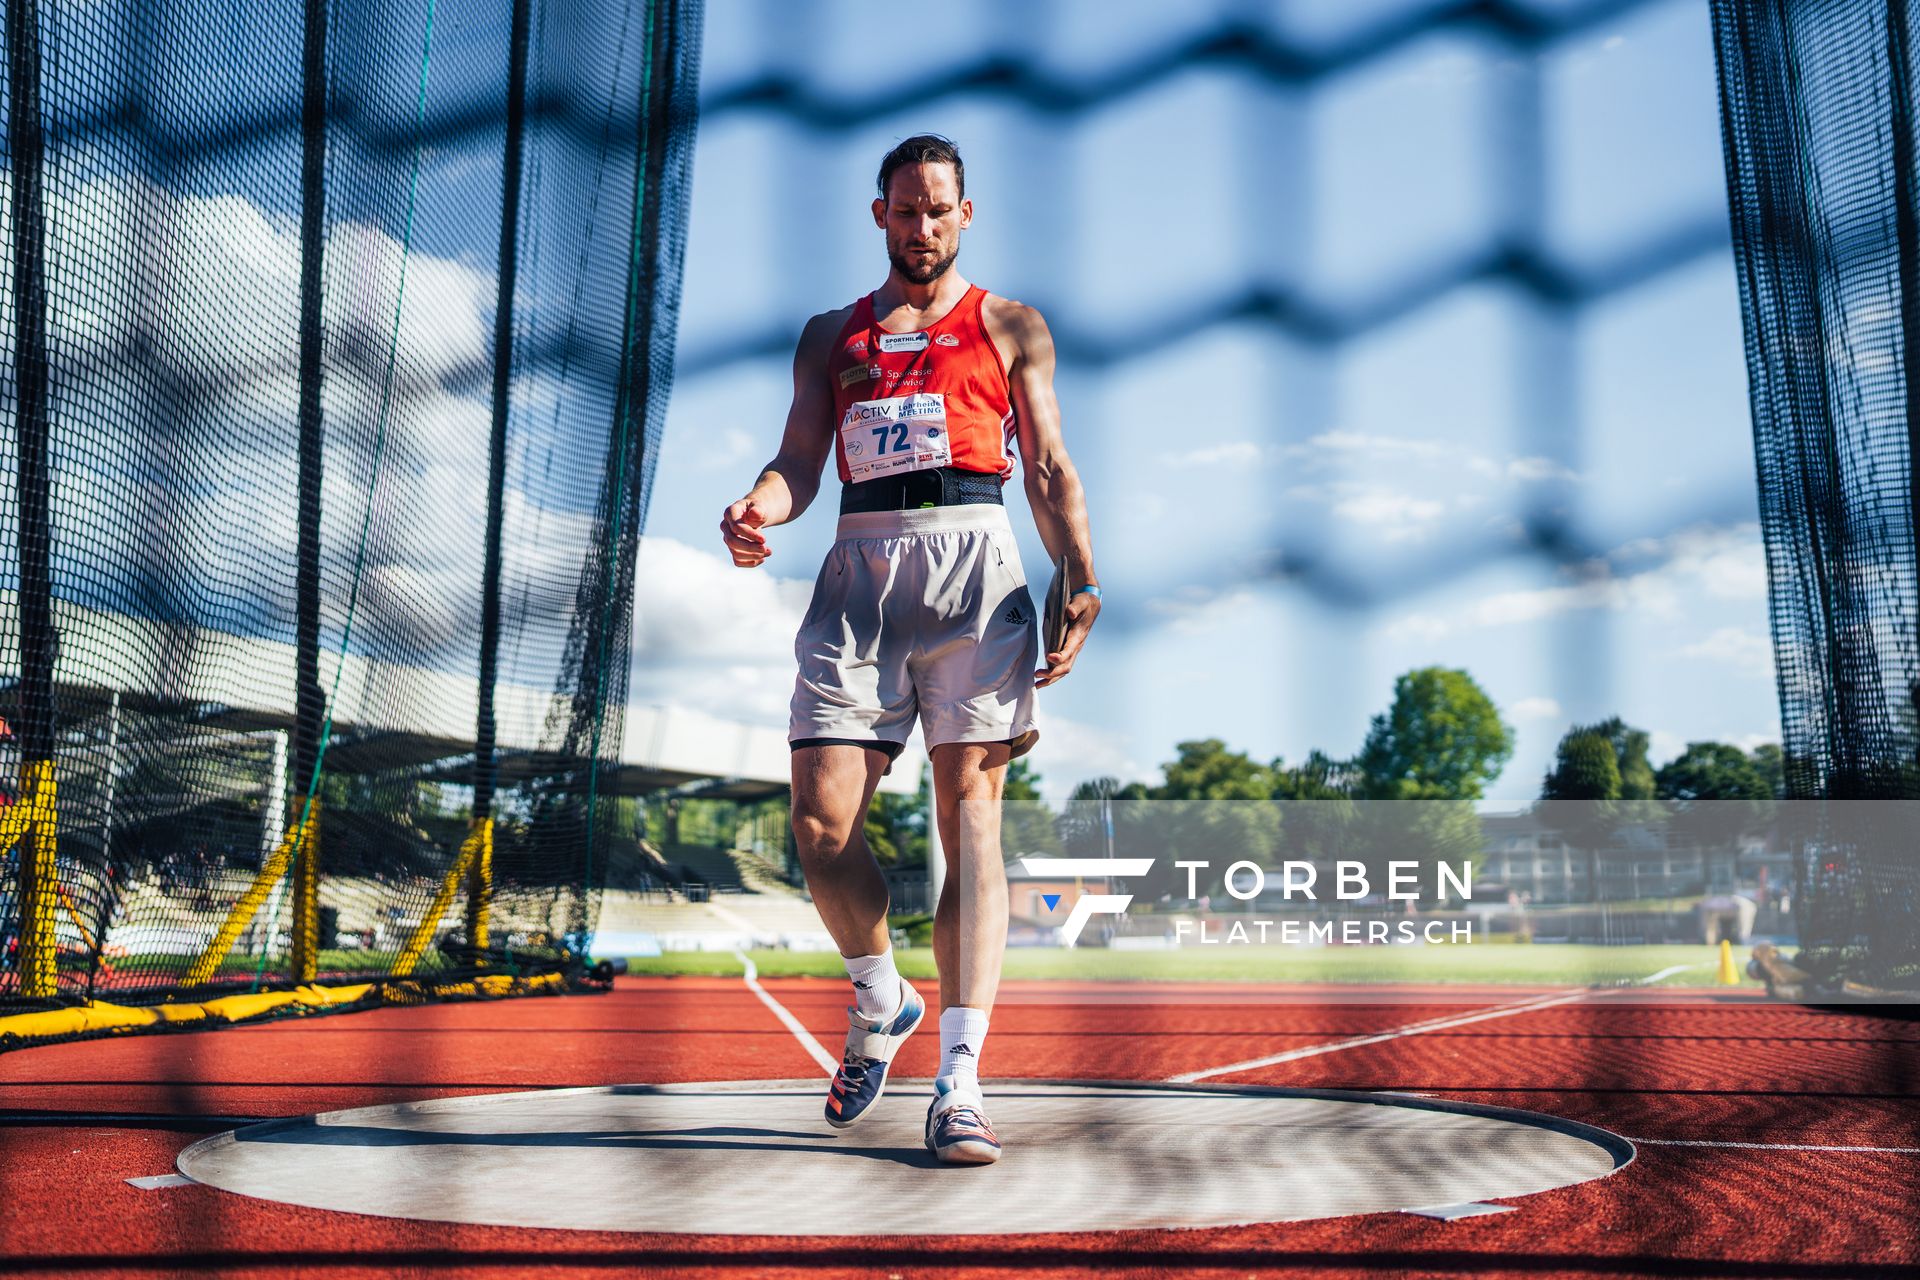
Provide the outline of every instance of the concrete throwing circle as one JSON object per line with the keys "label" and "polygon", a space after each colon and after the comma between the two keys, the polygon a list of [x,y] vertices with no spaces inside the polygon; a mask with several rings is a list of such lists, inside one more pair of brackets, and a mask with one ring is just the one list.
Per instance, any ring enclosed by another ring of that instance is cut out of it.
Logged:
{"label": "concrete throwing circle", "polygon": [[[1312,1219],[1527,1195],[1604,1176],[1632,1158],[1631,1144],[1602,1130],[1529,1113],[1405,1096],[1223,1086],[1004,1081],[987,1085],[988,1110],[1007,1152],[993,1167],[941,1167],[923,1148],[926,1083],[901,1080],[858,1127],[836,1133],[821,1118],[825,1081],[742,1082],[577,1089],[438,1099],[263,1123],[201,1141],[179,1155],[178,1169],[196,1182],[273,1201],[372,1215],[479,1224],[640,1232],[782,1235],[941,1234],[1000,1234],[1214,1226]],[[849,1203],[884,1209],[849,1217]]]}

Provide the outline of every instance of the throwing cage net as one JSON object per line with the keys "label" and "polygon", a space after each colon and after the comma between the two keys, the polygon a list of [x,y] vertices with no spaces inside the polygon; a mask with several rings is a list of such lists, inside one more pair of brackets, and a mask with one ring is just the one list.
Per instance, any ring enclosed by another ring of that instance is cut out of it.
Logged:
{"label": "throwing cage net", "polygon": [[[88,1005],[149,1022],[158,1003],[274,990],[301,1006],[359,997],[403,978],[414,995],[561,985],[583,960],[614,832],[606,775],[621,756],[635,563],[670,382],[696,104],[699,0],[459,0],[52,4],[7,0],[0,359],[0,1013]],[[115,1024],[49,1021],[54,1034]]]}
{"label": "throwing cage net", "polygon": [[1797,895],[1803,966],[1825,975],[1913,989],[1920,986],[1920,864],[1911,845],[1911,805],[1838,803],[1920,798],[1920,575],[1914,516],[1920,489],[1920,194],[1916,166],[1915,52],[1920,16],[1906,0],[1841,5],[1719,0],[1713,5],[1727,168],[1744,322],[1789,796],[1824,802],[1803,807]]}

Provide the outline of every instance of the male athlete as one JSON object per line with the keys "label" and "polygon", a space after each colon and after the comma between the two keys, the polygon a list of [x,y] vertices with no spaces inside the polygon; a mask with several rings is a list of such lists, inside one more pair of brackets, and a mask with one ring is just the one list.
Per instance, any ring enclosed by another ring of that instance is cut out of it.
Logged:
{"label": "male athlete", "polygon": [[[749,494],[726,509],[720,528],[736,566],[760,566],[772,553],[762,529],[798,518],[815,498],[830,453],[842,482],[838,528],[795,642],[799,671],[791,707],[793,826],[806,881],[855,987],[844,1057],[826,1100],[826,1121],[838,1129],[857,1122],[881,1096],[890,1062],[924,1015],[924,1000],[897,972],[889,944],[887,887],[862,835],[876,783],[903,749],[917,717],[931,758],[939,835],[953,866],[935,911],[934,946],[941,993],[941,1063],[925,1128],[927,1146],[942,1163],[992,1163],[1002,1148],[986,1118],[976,1069],[1001,971],[1009,912],[1000,840],[1000,804],[1007,765],[1037,741],[1033,691],[1066,676],[1101,608],[1082,488],[1061,440],[1050,333],[1038,311],[969,284],[953,267],[971,217],[961,158],[951,141],[930,134],[906,139],[883,158],[871,214],[884,235],[892,270],[873,294],[807,322],[795,354],[793,399],[780,448]],[[1051,558],[1065,557],[1069,582],[1066,638],[1040,668],[1036,615],[1000,492],[1018,452],[1034,521]]]}

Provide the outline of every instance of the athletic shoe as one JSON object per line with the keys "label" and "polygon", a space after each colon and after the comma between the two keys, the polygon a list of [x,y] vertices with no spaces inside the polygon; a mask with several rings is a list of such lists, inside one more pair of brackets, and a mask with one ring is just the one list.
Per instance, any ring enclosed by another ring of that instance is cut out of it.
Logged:
{"label": "athletic shoe", "polygon": [[877,1024],[861,1017],[856,1006],[848,1008],[849,1026],[842,1063],[833,1079],[825,1108],[825,1119],[833,1128],[848,1128],[863,1117],[883,1093],[889,1064],[906,1038],[918,1027],[925,1013],[925,1002],[903,977],[899,981],[901,1000],[897,1012]]}
{"label": "athletic shoe", "polygon": [[999,1160],[1002,1147],[985,1116],[983,1099],[977,1091],[949,1086],[937,1094],[928,1111],[925,1133],[925,1146],[940,1162],[951,1164],[988,1164]]}

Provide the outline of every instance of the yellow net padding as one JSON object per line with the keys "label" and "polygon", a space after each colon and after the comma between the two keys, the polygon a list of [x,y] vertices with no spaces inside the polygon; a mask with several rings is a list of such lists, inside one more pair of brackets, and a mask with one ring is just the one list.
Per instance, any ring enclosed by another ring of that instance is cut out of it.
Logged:
{"label": "yellow net padding", "polygon": [[566,978],[557,972],[524,977],[497,973],[459,982],[410,981],[385,985],[365,983],[335,987],[307,984],[292,990],[237,994],[197,1002],[151,1006],[126,1006],[97,1001],[81,1006],[0,1017],[0,1048],[17,1047],[22,1043],[92,1034],[132,1033],[183,1024],[226,1025],[277,1014],[301,1016],[359,1006],[413,1006],[451,998],[500,998],[536,994],[559,994],[566,989]]}
{"label": "yellow net padding", "polygon": [[[470,931],[477,915],[479,936],[471,940],[473,946],[485,946],[485,891],[490,885],[493,826],[491,818],[474,819],[453,864],[444,877],[434,899],[408,938],[391,971],[398,978],[412,974],[457,895],[463,887],[469,889],[468,916]],[[476,888],[478,892],[478,909],[476,913]]]}
{"label": "yellow net padding", "polygon": [[16,802],[0,813],[0,853],[19,845],[20,944],[18,970],[21,996],[33,998],[51,998],[57,991],[55,909],[59,891],[57,876],[57,787],[53,760],[23,761],[20,773],[22,794]]}
{"label": "yellow net padding", "polygon": [[[236,903],[212,939],[185,975],[181,985],[192,987],[209,982],[278,881],[285,875],[297,849],[318,833],[319,811],[316,801],[306,820],[291,829],[263,865],[252,883]],[[311,867],[313,859],[309,856],[301,860]],[[295,974],[310,981],[312,973],[300,974]]]}

